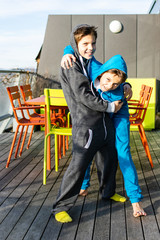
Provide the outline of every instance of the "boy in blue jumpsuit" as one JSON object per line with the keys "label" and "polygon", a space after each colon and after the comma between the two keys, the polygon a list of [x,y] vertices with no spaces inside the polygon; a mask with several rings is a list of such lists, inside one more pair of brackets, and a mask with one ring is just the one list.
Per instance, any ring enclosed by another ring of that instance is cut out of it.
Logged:
{"label": "boy in blue jumpsuit", "polygon": [[[120,100],[124,103],[122,107],[117,113],[110,113],[110,117],[111,117],[114,123],[116,136],[116,146],[118,157],[119,165],[122,172],[124,178],[125,188],[128,196],[132,204],[133,208],[133,215],[136,217],[141,216],[145,216],[146,214],[143,209],[140,205],[141,199],[143,198],[140,187],[139,188],[137,173],[131,156],[130,149],[130,127],[128,105],[126,99],[124,99],[124,93],[123,84],[119,84],[118,80],[117,83],[113,80],[113,86],[110,85],[110,76],[114,78],[117,75],[116,70],[119,70],[125,73],[127,78],[127,67],[125,61],[120,55],[116,55],[110,59],[103,65],[99,62],[93,57],[90,66],[89,76],[93,83],[94,88],[98,91],[102,99],[111,103],[115,101]],[[81,187],[82,190],[86,190],[90,186],[89,182],[90,182],[90,164],[87,169],[85,175],[83,183]],[[73,53],[70,47],[65,50],[65,54],[69,53]],[[104,87],[106,83],[106,88]],[[106,77],[104,76],[106,73]]]}

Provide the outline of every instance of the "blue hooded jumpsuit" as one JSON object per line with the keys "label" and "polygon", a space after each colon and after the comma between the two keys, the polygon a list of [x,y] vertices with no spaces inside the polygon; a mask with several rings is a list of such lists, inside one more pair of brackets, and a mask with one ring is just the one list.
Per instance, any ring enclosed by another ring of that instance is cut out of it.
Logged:
{"label": "blue hooded jumpsuit", "polygon": [[[123,175],[126,192],[131,202],[131,203],[140,202],[143,197],[141,193],[140,187],[138,183],[138,178],[136,169],[131,156],[130,149],[130,129],[129,114],[127,101],[124,99],[124,95],[123,84],[122,84],[116,89],[111,91],[103,92],[99,89],[97,89],[101,97],[104,101],[113,102],[119,100],[123,101],[122,108],[116,113],[110,113],[110,117],[111,117],[114,123],[116,136],[116,140],[115,144],[116,146],[119,164],[121,170]],[[127,67],[125,62],[121,55],[115,55],[103,64],[99,62],[93,57],[90,63],[89,76],[93,83],[94,87],[96,87],[95,81],[96,82],[98,77],[103,73],[110,69],[119,69],[127,74]],[[90,164],[86,171],[85,175],[81,189],[86,189],[89,187],[90,175]],[[69,46],[65,49],[64,54],[70,53],[73,54],[73,50]]]}

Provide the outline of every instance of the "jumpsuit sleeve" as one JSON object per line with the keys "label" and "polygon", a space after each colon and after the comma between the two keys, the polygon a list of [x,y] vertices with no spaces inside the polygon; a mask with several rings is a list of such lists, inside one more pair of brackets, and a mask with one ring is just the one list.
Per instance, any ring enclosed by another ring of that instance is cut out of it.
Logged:
{"label": "jumpsuit sleeve", "polygon": [[63,56],[67,54],[71,54],[74,55],[74,51],[72,47],[70,46],[72,45],[69,45],[64,48],[64,52]]}

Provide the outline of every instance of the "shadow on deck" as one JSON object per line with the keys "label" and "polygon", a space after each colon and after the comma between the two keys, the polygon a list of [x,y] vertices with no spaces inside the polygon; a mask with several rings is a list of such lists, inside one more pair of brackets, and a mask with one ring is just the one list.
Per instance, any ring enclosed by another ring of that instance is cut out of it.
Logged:
{"label": "shadow on deck", "polygon": [[[75,206],[71,209],[70,214],[73,218],[73,222],[68,224],[61,224],[56,222],[50,212],[55,199],[64,173],[69,163],[71,156],[71,146],[66,156],[61,159],[58,174],[53,170],[54,166],[54,148],[52,148],[52,171],[48,172],[47,185],[43,186],[42,182],[43,152],[43,132],[37,132],[34,133],[31,145],[28,150],[24,150],[21,157],[13,160],[13,156],[10,165],[8,169],[5,168],[6,162],[10,148],[13,135],[12,133],[4,133],[0,135],[0,240],[8,239],[21,240],[21,239],[36,240],[42,239],[47,240],[75,240],[132,240],[158,240],[160,236],[159,234],[160,226],[160,131],[146,132],[154,165],[154,169],[151,168],[142,146],[138,132],[131,132],[131,151],[134,162],[137,169],[140,185],[144,196],[143,205],[149,216],[135,219],[132,215],[132,208],[130,202],[122,203],[118,203],[111,201],[102,201],[99,195],[98,188],[98,183],[96,171],[94,164],[92,168],[91,185],[89,189],[89,195],[86,197],[79,197]],[[118,168],[117,175],[117,193],[125,195],[122,176]]]}

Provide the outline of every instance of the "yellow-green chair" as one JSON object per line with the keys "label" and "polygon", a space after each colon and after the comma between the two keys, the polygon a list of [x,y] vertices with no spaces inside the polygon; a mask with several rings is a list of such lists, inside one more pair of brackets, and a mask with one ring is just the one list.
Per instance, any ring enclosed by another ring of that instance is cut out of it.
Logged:
{"label": "yellow-green chair", "polygon": [[[44,89],[45,101],[47,113],[47,116],[48,132],[45,137],[44,146],[44,159],[43,178],[43,182],[44,186],[46,184],[47,162],[47,140],[50,135],[53,134],[55,135],[55,171],[58,171],[58,135],[69,136],[73,135],[72,134],[72,128],[62,127],[54,127],[54,129],[51,125],[50,110],[50,106],[56,106],[61,108],[63,106],[67,106],[67,104],[63,94],[60,95],[55,97],[54,94],[54,89]],[[62,92],[62,91],[63,90],[59,91]]]}

